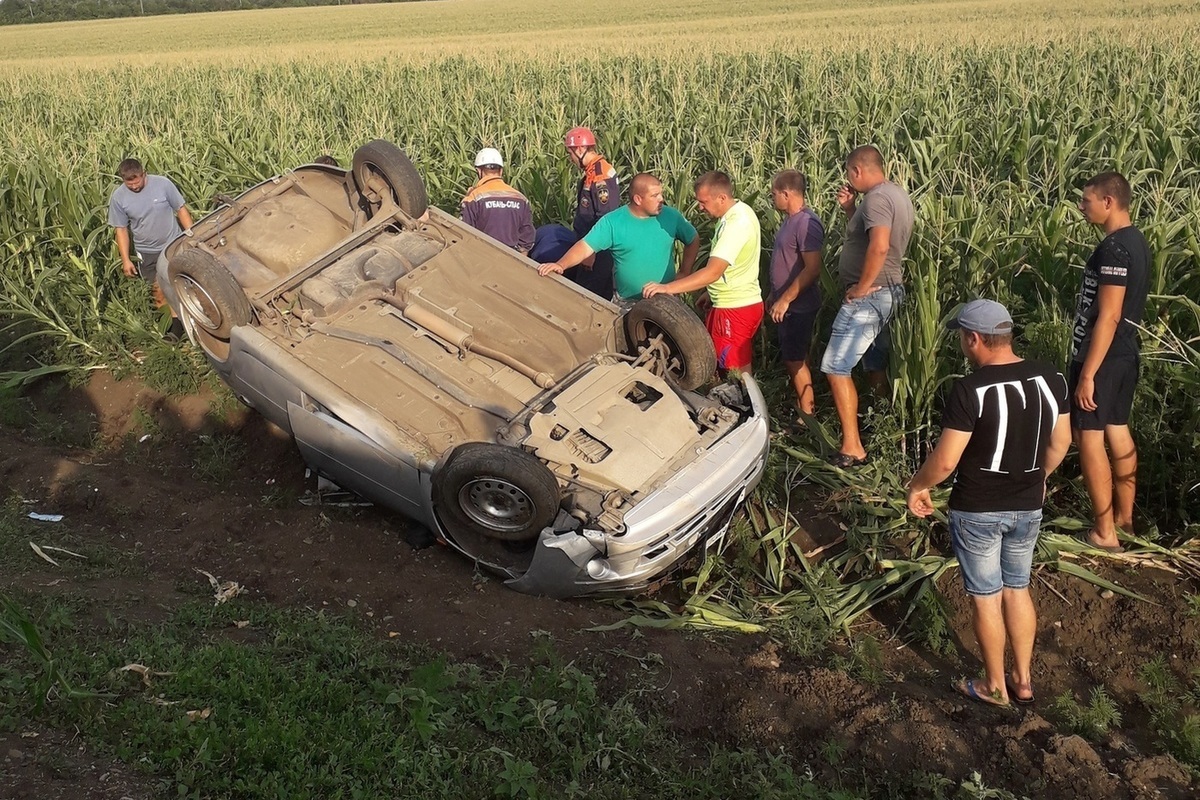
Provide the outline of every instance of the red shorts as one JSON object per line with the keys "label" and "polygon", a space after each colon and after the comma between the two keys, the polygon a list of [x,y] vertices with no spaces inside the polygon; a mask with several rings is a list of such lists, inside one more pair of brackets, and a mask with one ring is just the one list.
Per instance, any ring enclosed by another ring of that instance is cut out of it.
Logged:
{"label": "red shorts", "polygon": [[706,327],[713,341],[717,357],[718,368],[722,370],[737,369],[745,369],[752,364],[753,339],[764,317],[764,304],[759,302],[752,305],[734,308],[712,308],[706,318]]}

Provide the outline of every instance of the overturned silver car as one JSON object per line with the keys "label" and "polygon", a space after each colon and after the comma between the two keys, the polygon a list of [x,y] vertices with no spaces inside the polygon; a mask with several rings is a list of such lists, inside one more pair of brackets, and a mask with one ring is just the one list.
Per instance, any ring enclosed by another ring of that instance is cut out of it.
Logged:
{"label": "overturned silver car", "polygon": [[345,488],[427,525],[450,546],[503,576],[514,590],[556,596],[635,593],[724,533],[738,505],[762,476],[768,440],[765,402],[752,377],[719,385],[705,396],[695,391],[712,379],[716,358],[700,320],[676,299],[664,296],[638,302],[628,313],[560,278],[539,278],[534,263],[428,204],[424,185],[409,159],[392,144],[376,139],[357,150],[351,170],[307,164],[230,198],[167,248],[158,264],[160,283],[191,338],[238,396],[292,436],[310,466]]}

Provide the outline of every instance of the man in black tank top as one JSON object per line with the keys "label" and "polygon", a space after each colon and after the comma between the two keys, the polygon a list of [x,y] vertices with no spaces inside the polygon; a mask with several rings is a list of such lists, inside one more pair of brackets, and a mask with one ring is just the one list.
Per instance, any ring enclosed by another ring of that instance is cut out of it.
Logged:
{"label": "man in black tank top", "polygon": [[1136,490],[1137,449],[1128,425],[1139,368],[1139,343],[1136,325],[1142,321],[1149,285],[1150,252],[1144,235],[1132,225],[1130,214],[1131,189],[1125,177],[1111,171],[1092,178],[1083,189],[1079,207],[1086,219],[1106,234],[1085,265],[1073,327],[1073,354],[1069,381],[1072,400],[1072,427],[1079,450],[1081,470],[1093,508],[1094,527],[1086,536],[1093,545],[1112,551],[1120,551],[1117,528],[1132,533],[1134,499]]}
{"label": "man in black tank top", "polygon": [[[1071,441],[1066,379],[1049,364],[1021,360],[1012,350],[1013,320],[1003,305],[984,299],[965,304],[950,325],[958,330],[961,350],[976,370],[953,385],[942,416],[943,431],[936,447],[908,485],[908,508],[918,517],[927,517],[934,511],[930,489],[957,471],[949,501],[949,520],[952,546],[959,562],[967,593],[972,597],[974,627],[986,673],[984,680],[961,679],[955,688],[969,698],[996,705],[1033,703],[1031,668],[1037,616],[1028,588],[1033,554],[1041,519],[1047,475],[1059,465]],[[1011,674],[1005,674],[1005,644],[1010,641],[1014,656]]]}

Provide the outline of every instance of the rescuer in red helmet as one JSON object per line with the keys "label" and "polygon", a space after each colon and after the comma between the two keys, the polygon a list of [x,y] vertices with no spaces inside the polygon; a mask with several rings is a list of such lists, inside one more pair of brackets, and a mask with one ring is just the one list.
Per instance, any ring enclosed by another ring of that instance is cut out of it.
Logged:
{"label": "rescuer in red helmet", "polygon": [[[595,134],[587,127],[574,127],[564,135],[564,143],[571,161],[584,172],[577,189],[577,205],[572,227],[577,237],[581,238],[589,232],[599,218],[621,207],[620,187],[615,169],[597,150]],[[590,268],[581,265],[563,273],[571,280],[605,299],[613,298],[614,284],[612,256],[607,252],[598,252]]]}

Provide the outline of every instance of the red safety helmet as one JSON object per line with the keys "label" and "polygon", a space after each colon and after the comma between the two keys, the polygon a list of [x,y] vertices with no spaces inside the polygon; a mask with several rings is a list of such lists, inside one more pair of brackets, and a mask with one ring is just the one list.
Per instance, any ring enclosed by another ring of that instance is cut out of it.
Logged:
{"label": "red safety helmet", "polygon": [[596,146],[596,139],[594,134],[589,128],[580,126],[571,129],[564,135],[564,143],[567,148],[580,147],[592,147]]}

